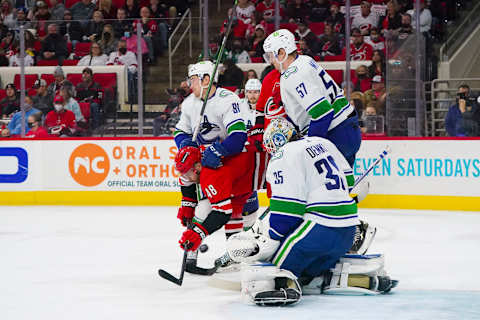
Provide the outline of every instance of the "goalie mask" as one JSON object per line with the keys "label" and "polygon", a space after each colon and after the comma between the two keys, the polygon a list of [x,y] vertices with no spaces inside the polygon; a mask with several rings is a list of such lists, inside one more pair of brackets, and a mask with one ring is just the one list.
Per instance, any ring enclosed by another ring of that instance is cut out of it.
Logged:
{"label": "goalie mask", "polygon": [[296,135],[297,135],[297,131],[289,121],[284,118],[274,118],[270,123],[265,130],[263,138],[263,143],[265,148],[268,153],[272,154],[276,152]]}

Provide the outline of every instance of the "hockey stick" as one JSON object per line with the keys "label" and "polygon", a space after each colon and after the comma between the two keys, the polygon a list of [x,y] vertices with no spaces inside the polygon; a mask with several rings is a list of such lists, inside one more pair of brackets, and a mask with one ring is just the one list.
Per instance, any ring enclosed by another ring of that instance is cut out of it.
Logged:
{"label": "hockey stick", "polygon": [[[180,286],[182,285],[183,281],[184,275],[186,268],[187,255],[188,251],[184,249],[184,253],[181,268],[180,274],[179,278],[174,277],[173,275],[162,269],[159,269],[158,272],[159,276]],[[186,246],[188,243],[187,241]]]}
{"label": "hockey stick", "polygon": [[[228,252],[227,252],[215,260],[214,265],[212,268],[205,268],[197,267],[196,265],[190,264],[187,263],[186,267],[186,271],[193,274],[204,275],[211,275],[215,273],[218,269],[220,267],[226,263],[232,260],[230,256],[229,257]],[[271,210],[268,206],[264,211],[258,218],[258,220],[263,220]],[[246,231],[250,230],[253,226],[249,227]]]}
{"label": "hockey stick", "polygon": [[221,58],[223,54],[228,36],[231,30],[232,25],[233,21],[233,16],[236,14],[237,0],[235,0],[232,12],[232,14],[229,18],[227,29],[222,40],[221,46],[219,51],[209,83],[203,102],[198,123],[193,134],[192,141],[196,141],[199,133],[201,124],[210,92],[213,84],[218,67]]}
{"label": "hockey stick", "polygon": [[386,147],[379,155],[366,171],[356,179],[352,188],[352,189],[356,187],[361,181],[367,177],[370,172],[374,169],[376,165],[390,153],[391,153],[391,148],[388,146],[386,146]]}

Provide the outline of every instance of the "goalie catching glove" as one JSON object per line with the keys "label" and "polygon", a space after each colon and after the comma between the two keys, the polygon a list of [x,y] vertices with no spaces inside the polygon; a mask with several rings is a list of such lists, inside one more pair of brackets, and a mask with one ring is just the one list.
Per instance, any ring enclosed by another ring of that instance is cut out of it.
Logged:
{"label": "goalie catching glove", "polygon": [[207,230],[201,225],[197,223],[194,223],[191,229],[186,230],[182,235],[182,236],[179,242],[180,246],[185,250],[190,251],[196,251],[200,245],[202,241],[208,234]]}

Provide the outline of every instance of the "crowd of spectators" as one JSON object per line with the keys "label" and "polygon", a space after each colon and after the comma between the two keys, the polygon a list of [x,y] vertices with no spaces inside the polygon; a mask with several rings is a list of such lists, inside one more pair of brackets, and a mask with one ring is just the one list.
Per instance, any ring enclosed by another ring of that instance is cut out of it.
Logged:
{"label": "crowd of spectators", "polygon": [[[162,55],[168,44],[168,35],[173,29],[181,16],[189,6],[189,0],[172,1],[150,0],[80,0],[67,1],[57,0],[21,1],[2,0],[0,8],[0,66],[19,66],[19,29],[22,25],[25,30],[25,44],[27,56],[25,62],[25,66],[38,65],[63,65],[65,60],[73,60],[68,65],[73,65],[80,60],[82,65],[106,65],[106,59],[102,54],[108,55],[115,51],[119,40],[136,41],[137,24],[141,25],[142,42],[145,46],[144,55],[146,63],[153,63],[158,55]],[[79,43],[91,44],[94,48],[86,58],[75,49]],[[136,44],[128,49],[136,48]]]}
{"label": "crowd of spectators", "polygon": [[[417,15],[413,0],[351,0],[350,31],[350,61],[366,61],[351,74],[351,92],[356,98],[351,100],[360,116],[369,116],[386,117],[386,59],[394,57],[402,50],[403,43],[415,32]],[[280,2],[280,27],[290,30],[295,36],[299,53],[310,56],[318,61],[346,61],[345,33],[346,27],[344,6],[346,1],[316,0],[289,0]],[[275,29],[275,0],[239,0],[233,19],[233,30],[227,42],[225,54],[221,59],[226,67],[220,71],[220,86],[242,88],[243,78],[235,65],[237,63],[263,62],[263,41]],[[451,1],[431,0],[420,0],[420,33],[427,46],[427,53],[431,52],[428,44],[436,39],[441,40],[444,35],[446,22],[455,18],[455,8],[451,7]],[[212,41],[209,54],[211,59],[218,59],[218,46],[226,31],[227,20],[225,20],[220,31]],[[385,126],[378,126],[376,133],[382,133]],[[370,131],[364,127],[364,132]]]}
{"label": "crowd of spectators", "polygon": [[[128,101],[133,104],[136,100],[137,46],[137,25],[141,27],[142,58],[147,64],[152,63],[167,49],[169,35],[190,5],[191,0],[54,0],[24,1],[0,0],[0,66],[20,66],[20,26],[24,26],[25,46],[24,66],[47,65],[59,66],[54,71],[55,81],[48,85],[43,78],[26,88],[25,109],[26,133],[30,132],[29,122],[33,123],[35,128],[46,127],[48,134],[60,136],[87,135],[102,124],[104,116],[104,99],[105,91],[100,84],[93,81],[93,71],[90,66],[126,65],[128,79]],[[21,126],[20,120],[20,93],[13,83],[7,83],[3,92],[5,97],[0,100],[0,130],[3,137],[19,135]],[[75,65],[84,66],[81,81],[75,86],[65,78],[61,65]],[[39,113],[39,117],[32,117],[32,113]],[[58,124],[52,127],[53,121]]]}

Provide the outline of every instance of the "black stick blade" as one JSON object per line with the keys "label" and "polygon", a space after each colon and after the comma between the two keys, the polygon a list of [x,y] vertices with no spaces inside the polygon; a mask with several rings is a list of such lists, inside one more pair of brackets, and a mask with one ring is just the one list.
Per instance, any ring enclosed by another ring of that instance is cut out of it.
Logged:
{"label": "black stick blade", "polygon": [[184,278],[179,279],[175,277],[169,273],[164,270],[160,269],[158,271],[159,276],[163,278],[180,286],[182,285],[183,279]]}

